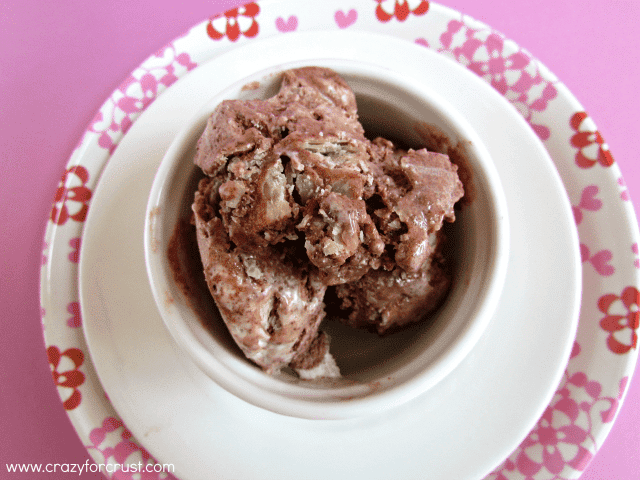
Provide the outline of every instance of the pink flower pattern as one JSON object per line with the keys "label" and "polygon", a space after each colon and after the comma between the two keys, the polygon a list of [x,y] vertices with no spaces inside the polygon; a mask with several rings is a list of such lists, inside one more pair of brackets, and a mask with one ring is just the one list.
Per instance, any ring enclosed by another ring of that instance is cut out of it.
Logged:
{"label": "pink flower pattern", "polygon": [[580,244],[581,259],[583,263],[587,262],[591,264],[599,275],[606,276],[610,276],[615,273],[615,269],[609,262],[613,259],[613,255],[611,251],[607,249],[601,250],[592,255],[588,246],[584,244]]}
{"label": "pink flower pattern", "polygon": [[446,31],[439,37],[443,48],[438,50],[452,56],[459,63],[464,65],[489,83],[515,106],[541,139],[546,140],[550,135],[550,130],[547,126],[536,124],[533,113],[545,111],[550,100],[557,96],[557,91],[551,80],[547,79],[534,59],[530,54],[506,40],[504,36],[487,28],[472,28],[463,21],[451,20]]}
{"label": "pink flower pattern", "polygon": [[46,265],[48,260],[47,252],[48,250],[48,242],[43,242],[42,252],[41,265],[42,266]]}
{"label": "pink flower pattern", "polygon": [[358,14],[355,9],[351,9],[346,13],[341,10],[337,10],[334,14],[334,20],[337,26],[341,29],[345,29],[350,27],[356,22],[358,18]]}
{"label": "pink flower pattern", "polygon": [[[574,478],[587,467],[597,449],[593,432],[597,426],[613,422],[629,377],[621,378],[617,397],[602,396],[602,386],[599,382],[589,379],[584,372],[570,373],[567,369],[559,388],[537,424],[516,450],[498,469],[488,476],[486,480],[507,480],[512,478],[556,480]],[[576,357],[580,351],[580,346],[576,343],[571,357]]]}
{"label": "pink flower pattern", "polygon": [[292,32],[296,30],[298,26],[298,17],[294,15],[288,17],[286,22],[283,17],[278,17],[275,22],[277,30],[284,33],[288,32]]}
{"label": "pink flower pattern", "polygon": [[621,189],[620,196],[621,200],[626,201],[630,201],[631,199],[627,188],[626,183],[623,177],[619,177],[617,180],[618,185]]}
{"label": "pink flower pattern", "polygon": [[74,263],[78,263],[80,254],[81,237],[76,237],[69,240],[69,245],[72,249],[68,256],[70,262]]}
{"label": "pink flower pattern", "polygon": [[91,445],[85,446],[89,452],[98,454],[103,464],[125,466],[116,470],[111,477],[114,480],[148,480],[173,479],[174,477],[164,472],[154,472],[146,471],[146,466],[159,466],[146,450],[135,442],[130,431],[126,427],[121,420],[114,417],[107,417],[103,421],[101,426],[91,430],[89,437]]}
{"label": "pink flower pattern", "polygon": [[589,185],[582,190],[581,197],[578,205],[572,206],[574,217],[577,225],[581,224],[583,217],[583,210],[594,212],[600,210],[603,204],[601,200],[596,197],[599,193],[599,188],[595,185]]}
{"label": "pink flower pattern", "polygon": [[67,306],[67,312],[72,316],[67,319],[67,325],[71,328],[78,328],[82,326],[82,322],[81,313],[80,303],[76,301],[77,302],[70,302]]}
{"label": "pink flower pattern", "polygon": [[171,44],[157,52],[140,67],[131,74],[110,97],[97,114],[89,127],[89,131],[100,134],[98,144],[112,153],[121,139],[142,111],[157,98],[158,94],[176,81],[181,74],[191,70],[197,66],[187,53],[178,53],[172,43]]}

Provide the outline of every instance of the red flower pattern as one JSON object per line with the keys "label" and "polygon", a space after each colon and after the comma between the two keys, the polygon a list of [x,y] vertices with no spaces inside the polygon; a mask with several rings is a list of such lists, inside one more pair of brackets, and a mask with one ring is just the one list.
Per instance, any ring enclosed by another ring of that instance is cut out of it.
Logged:
{"label": "red flower pattern", "polygon": [[571,128],[576,132],[571,138],[571,145],[579,150],[575,156],[575,162],[581,168],[590,168],[599,163],[604,167],[610,167],[614,162],[612,155],[600,132],[596,129],[595,125],[586,112],[582,111],[576,113],[571,117],[570,122]]}
{"label": "red flower pattern", "polygon": [[256,2],[250,2],[240,7],[228,10],[222,14],[219,14],[211,18],[206,28],[208,36],[214,40],[220,40],[226,37],[233,42],[237,40],[242,36],[250,38],[255,37],[259,31],[259,25],[255,17],[260,13],[260,8]]}
{"label": "red flower pattern", "polygon": [[624,289],[620,295],[610,294],[603,295],[598,301],[598,309],[606,315],[601,319],[600,324],[601,328],[609,333],[607,340],[607,346],[613,353],[620,354],[624,354],[636,348],[638,337],[637,332],[640,322],[640,314],[639,310],[640,302],[640,293],[634,286],[629,286]]}
{"label": "red flower pattern", "polygon": [[[52,375],[61,397],[71,392],[66,399],[63,400],[63,405],[66,410],[72,410],[76,408],[81,404],[82,396],[78,388],[85,382],[85,375],[79,369],[84,362],[84,354],[79,348],[70,348],[62,352],[55,346],[49,346],[47,349],[47,355],[52,371]],[[59,368],[66,368],[61,365],[65,358],[69,360],[73,363],[73,369],[60,371]]]}
{"label": "red flower pattern", "polygon": [[86,186],[89,179],[89,173],[84,166],[78,165],[68,168],[64,173],[60,181],[54,197],[54,203],[50,217],[51,221],[58,225],[64,225],[70,218],[75,221],[79,222],[83,222],[86,217],[88,209],[88,203],[91,198],[92,194],[91,190]]}
{"label": "red flower pattern", "polygon": [[418,4],[412,8],[409,4],[409,0],[395,0],[393,8],[391,11],[387,11],[383,6],[384,0],[376,0],[378,4],[375,11],[377,19],[381,22],[385,23],[396,17],[400,22],[404,22],[411,13],[418,16],[426,14],[429,9],[429,2],[425,0],[418,0],[418,2],[411,2]]}

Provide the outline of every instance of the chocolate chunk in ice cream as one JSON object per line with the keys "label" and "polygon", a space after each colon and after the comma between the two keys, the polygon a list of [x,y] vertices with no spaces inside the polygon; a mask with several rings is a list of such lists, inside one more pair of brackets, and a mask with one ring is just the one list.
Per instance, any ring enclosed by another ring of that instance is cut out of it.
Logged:
{"label": "chocolate chunk in ice cream", "polygon": [[340,375],[329,350],[329,338],[318,329],[325,315],[325,294],[328,288],[335,289],[347,325],[370,328],[385,333],[418,320],[438,306],[449,289],[450,279],[442,253],[442,223],[455,221],[454,204],[465,194],[454,164],[445,155],[425,150],[402,149],[385,139],[368,140],[358,118],[355,95],[345,81],[332,70],[315,66],[284,71],[279,92],[269,100],[224,100],[212,114],[198,143],[195,162],[206,175],[199,185],[193,206],[199,249],[209,289],[232,336],[247,357],[270,373],[289,365],[303,378]]}

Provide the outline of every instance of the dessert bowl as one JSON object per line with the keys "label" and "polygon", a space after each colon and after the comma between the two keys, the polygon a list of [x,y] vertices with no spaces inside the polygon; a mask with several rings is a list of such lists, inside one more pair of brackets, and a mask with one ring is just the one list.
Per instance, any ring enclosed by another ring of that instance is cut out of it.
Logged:
{"label": "dessert bowl", "polygon": [[[463,117],[427,85],[405,78],[385,68],[360,62],[316,59],[274,66],[235,83],[209,100],[176,137],[167,151],[155,176],[146,211],[144,238],[146,267],[153,295],[164,324],[180,348],[216,383],[243,400],[276,413],[310,419],[337,419],[379,413],[421,395],[451,372],[471,350],[489,323],[500,298],[509,258],[509,228],[506,202],[498,174],[482,141]],[[278,92],[281,71],[304,66],[318,66],[332,68],[348,83],[356,96],[359,118],[370,138],[381,136],[410,147],[441,151],[450,155],[464,174],[465,197],[456,213],[456,221],[447,228],[447,255],[453,266],[453,282],[444,303],[429,318],[384,337],[348,327],[329,319],[321,327],[331,338],[331,351],[343,376],[338,379],[302,380],[287,371],[270,375],[246,359],[231,337],[206,286],[193,233],[189,224],[194,193],[203,174],[193,163],[196,145],[210,115],[219,103],[227,99],[266,99]]]}

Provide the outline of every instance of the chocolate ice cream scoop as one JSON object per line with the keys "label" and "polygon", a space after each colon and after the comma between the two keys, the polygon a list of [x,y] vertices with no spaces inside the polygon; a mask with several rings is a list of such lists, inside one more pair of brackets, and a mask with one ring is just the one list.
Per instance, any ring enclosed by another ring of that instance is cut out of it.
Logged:
{"label": "chocolate ice cream scoop", "polygon": [[326,287],[319,281],[314,271],[310,273],[290,260],[286,251],[267,256],[238,248],[231,242],[221,219],[216,216],[206,197],[210,189],[217,185],[205,178],[195,196],[194,208],[198,247],[204,262],[205,279],[220,312],[232,336],[247,357],[269,372],[273,372],[290,363],[296,361],[308,369],[316,367],[326,357],[328,345],[326,341],[319,342],[325,347],[320,351],[315,349],[314,358],[302,360],[314,341],[318,343],[318,327],[325,315],[323,300]]}
{"label": "chocolate ice cream scoop", "polygon": [[380,334],[420,319],[420,314],[435,308],[446,294],[450,281],[440,254],[442,222],[455,220],[454,205],[465,193],[456,168],[446,155],[422,150],[404,150],[385,139],[368,140],[358,120],[355,97],[348,85],[334,72],[326,68],[308,67],[283,72],[279,94],[266,100],[223,101],[212,114],[197,145],[195,162],[207,176],[200,184],[193,203],[199,247],[209,288],[231,333],[247,357],[271,373],[288,364],[305,376],[337,375],[337,370],[328,352],[328,340],[318,329],[325,314],[323,300],[327,286],[334,286],[348,313],[347,325],[374,327]]}

